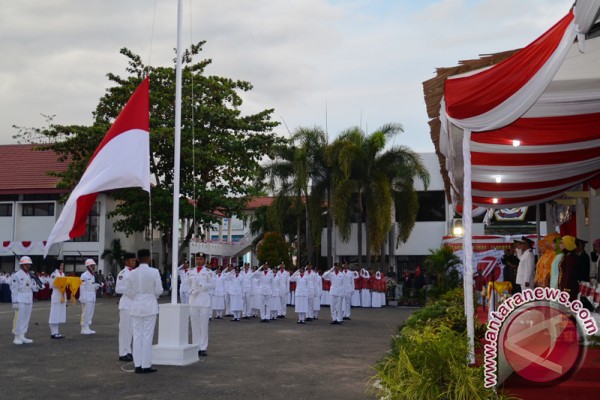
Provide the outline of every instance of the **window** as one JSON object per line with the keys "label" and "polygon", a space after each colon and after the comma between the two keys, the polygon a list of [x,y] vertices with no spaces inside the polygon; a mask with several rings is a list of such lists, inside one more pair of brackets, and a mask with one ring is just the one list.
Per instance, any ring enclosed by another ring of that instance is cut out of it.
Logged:
{"label": "window", "polygon": [[417,222],[434,221],[446,221],[446,211],[445,195],[444,191],[418,191],[419,203],[419,209],[416,220]]}
{"label": "window", "polygon": [[0,206],[0,217],[11,217],[12,215],[12,208],[13,204],[11,203],[1,203]]}
{"label": "window", "polygon": [[24,216],[54,216],[54,203],[23,203],[22,206],[23,213],[21,214]]}
{"label": "window", "polygon": [[90,213],[87,219],[86,228],[85,234],[72,240],[75,242],[98,242],[99,240],[100,204],[99,202],[95,202],[90,211]]}

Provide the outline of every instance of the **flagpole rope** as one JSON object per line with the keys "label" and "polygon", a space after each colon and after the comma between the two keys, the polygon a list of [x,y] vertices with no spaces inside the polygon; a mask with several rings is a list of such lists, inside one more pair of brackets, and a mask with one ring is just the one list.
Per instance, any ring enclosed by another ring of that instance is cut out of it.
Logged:
{"label": "flagpole rope", "polygon": [[[157,0],[155,0],[154,3],[154,8],[152,24],[151,28],[150,41],[150,47],[148,55],[148,60],[147,67],[149,68],[151,65],[151,61],[153,46],[154,33],[155,29],[156,16],[157,4]],[[147,71],[147,74],[149,74],[149,71]]]}
{"label": "flagpole rope", "polygon": [[[197,223],[196,219],[197,203],[196,183],[195,158],[195,129],[194,88],[194,74],[192,70],[191,77],[191,119],[192,141],[192,173],[193,195],[193,220],[194,238],[197,238],[198,233],[197,230]],[[192,4],[192,0],[189,0],[190,36],[190,46],[193,45],[193,31]]]}

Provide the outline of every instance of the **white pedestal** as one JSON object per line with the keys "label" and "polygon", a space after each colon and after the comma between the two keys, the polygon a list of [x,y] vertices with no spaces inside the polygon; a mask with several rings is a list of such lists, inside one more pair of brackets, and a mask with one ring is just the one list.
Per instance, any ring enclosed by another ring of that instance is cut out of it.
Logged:
{"label": "white pedestal", "polygon": [[152,351],[152,364],[159,365],[169,365],[182,366],[191,364],[198,361],[198,346],[189,344],[189,305],[183,304],[172,304],[161,304],[159,307],[159,319],[158,344],[153,346]]}

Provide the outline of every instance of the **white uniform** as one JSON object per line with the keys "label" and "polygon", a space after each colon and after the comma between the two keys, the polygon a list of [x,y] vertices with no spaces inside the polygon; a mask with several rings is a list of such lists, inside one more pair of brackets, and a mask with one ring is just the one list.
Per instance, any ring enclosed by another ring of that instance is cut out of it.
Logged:
{"label": "white uniform", "polygon": [[272,288],[273,272],[269,269],[258,271],[255,275],[258,285],[258,297],[259,301],[258,303],[261,317],[261,321],[268,321],[270,317],[271,304]]}
{"label": "white uniform", "polygon": [[10,288],[11,292],[13,307],[15,311],[13,326],[13,333],[15,336],[14,344],[31,343],[30,339],[26,339],[24,335],[27,333],[31,313],[33,300],[33,292],[37,292],[39,288],[37,284],[32,279],[27,271],[20,269],[12,275]]}
{"label": "white uniform", "polygon": [[228,285],[226,285],[230,299],[230,309],[233,315],[233,321],[239,321],[241,317],[242,311],[244,309],[243,294],[243,288],[244,276],[240,273],[239,273],[233,271],[231,272],[223,274],[226,275],[225,279]]}
{"label": "white uniform", "polygon": [[273,278],[271,282],[271,288],[270,313],[270,319],[273,320],[277,319],[281,305],[280,292],[279,280],[280,276],[274,273]]}
{"label": "white uniform", "polygon": [[308,309],[308,294],[309,290],[308,288],[309,284],[312,284],[311,280],[306,273],[300,273],[297,271],[290,277],[290,281],[296,283],[295,296],[295,311],[298,315],[299,319],[298,323],[304,323]]}
{"label": "white uniform", "polygon": [[226,293],[225,280],[225,276],[221,273],[216,273],[214,277],[215,285],[214,292],[211,298],[211,314],[213,310],[216,314],[216,319],[223,319],[223,312],[225,309],[225,297]]}
{"label": "white uniform", "polygon": [[354,282],[355,278],[354,272],[347,269],[343,269],[342,272],[344,276],[344,287],[342,303],[343,318],[349,319],[351,315],[351,309],[352,297],[354,292],[355,286]]}
{"label": "white uniform", "polygon": [[248,272],[244,271],[240,272],[240,276],[242,277],[242,285],[243,307],[243,318],[250,318],[252,315],[252,278],[254,274],[249,268]]}
{"label": "white uniform", "polygon": [[49,316],[49,325],[52,337],[57,337],[59,334],[59,324],[66,322],[66,293],[61,293],[60,291],[54,283],[54,279],[58,277],[65,277],[64,273],[57,269],[50,275],[50,286],[52,290],[50,311]]}
{"label": "white uniform", "polygon": [[211,309],[211,291],[215,288],[214,273],[205,266],[195,268],[188,270],[188,281],[190,292],[190,317],[192,332],[192,341],[194,345],[198,345],[200,351],[206,351],[208,344],[208,328]]}
{"label": "white uniform", "polygon": [[368,283],[367,283],[370,278],[370,276],[369,272],[363,269],[361,271],[361,276],[363,279],[363,288],[361,288],[361,305],[363,308],[367,307],[371,307],[371,296],[370,289],[368,289]]}
{"label": "white uniform", "polygon": [[276,272],[279,277],[279,289],[280,305],[279,309],[278,316],[285,317],[287,312],[287,303],[289,298],[290,292],[290,274],[287,270],[283,269],[283,270],[280,269]]}
{"label": "white uniform", "polygon": [[527,249],[519,255],[519,263],[516,274],[516,278],[515,283],[522,286],[521,287],[522,290],[526,289],[525,283],[529,283],[529,287],[532,288],[535,277],[535,264],[534,257],[533,253],[531,249]]}
{"label": "white uniform", "polygon": [[323,279],[327,280],[331,282],[330,293],[330,307],[332,319],[333,322],[341,323],[343,319],[342,304],[342,300],[344,293],[344,288],[345,274],[338,270],[331,269],[323,275]]}
{"label": "white uniform", "polygon": [[189,304],[189,289],[187,281],[187,273],[189,270],[189,268],[185,268],[181,265],[178,271],[178,277],[180,282],[179,291],[180,296],[181,304]]}
{"label": "white uniform", "polygon": [[115,292],[122,295],[119,304],[119,338],[118,342],[119,348],[119,356],[124,357],[132,353],[133,325],[131,314],[132,299],[129,297],[124,295],[127,288],[126,280],[133,270],[132,268],[126,267],[118,274],[115,290]]}
{"label": "white uniform", "polygon": [[79,300],[82,305],[81,321],[80,322],[82,328],[81,331],[82,334],[91,334],[96,333],[88,327],[91,325],[95,307],[96,297],[96,292],[100,286],[98,283],[95,283],[95,277],[91,272],[85,271],[80,278],[82,283],[79,289],[80,296]]}
{"label": "white uniform", "polygon": [[[315,283],[315,275],[318,275],[313,271],[308,271],[307,269],[305,273],[308,278],[307,290],[308,306],[307,315],[307,319],[312,320],[314,313],[314,304],[316,296]],[[320,296],[316,301],[320,301]]]}
{"label": "white uniform", "polygon": [[134,364],[136,367],[147,368],[151,367],[152,358],[151,353],[156,317],[159,311],[157,298],[162,294],[163,290],[160,274],[158,270],[150,267],[146,264],[141,264],[135,270],[131,271],[125,280],[126,285],[125,296],[131,299],[131,308],[130,312],[133,320],[133,353]]}

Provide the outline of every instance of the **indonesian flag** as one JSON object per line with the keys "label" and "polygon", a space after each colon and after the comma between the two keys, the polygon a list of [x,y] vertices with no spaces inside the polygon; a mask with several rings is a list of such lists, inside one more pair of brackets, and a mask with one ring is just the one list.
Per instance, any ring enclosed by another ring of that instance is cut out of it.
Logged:
{"label": "indonesian flag", "polygon": [[140,187],[150,193],[149,142],[149,78],[146,78],[135,91],[94,153],[82,177],[68,199],[57,221],[50,234],[44,249],[44,257],[46,257],[51,246],[55,243],[62,242],[85,234],[87,218],[99,192],[128,187]]}

